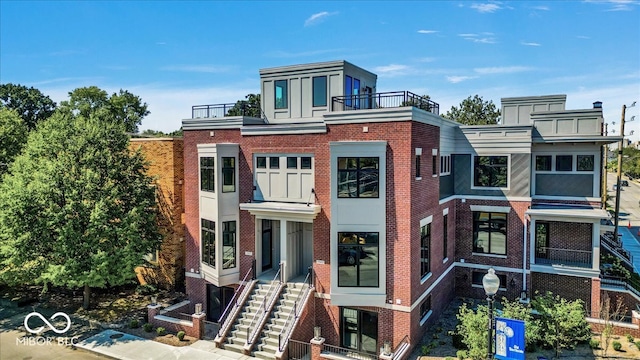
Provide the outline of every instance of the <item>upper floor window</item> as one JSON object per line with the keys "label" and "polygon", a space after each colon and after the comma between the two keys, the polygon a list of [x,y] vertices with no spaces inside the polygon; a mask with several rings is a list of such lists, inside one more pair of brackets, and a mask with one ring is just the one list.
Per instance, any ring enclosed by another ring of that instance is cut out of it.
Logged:
{"label": "upper floor window", "polygon": [[415,177],[417,178],[421,178],[421,155],[415,155]]}
{"label": "upper floor window", "polygon": [[556,158],[556,171],[572,171],[573,169],[573,156],[571,155],[557,155]]}
{"label": "upper floor window", "polygon": [[200,157],[200,177],[201,189],[202,191],[213,192],[215,191],[214,182],[215,176],[214,161],[214,157]]}
{"label": "upper floor window", "polygon": [[552,156],[550,155],[537,155],[536,158],[536,171],[551,171],[552,169]]}
{"label": "upper floor window", "polygon": [[487,187],[506,188],[508,183],[508,156],[476,156],[474,160],[474,187]]}
{"label": "upper floor window", "polygon": [[349,76],[345,76],[345,95],[347,96],[345,101],[345,105],[356,109],[360,108],[360,100],[359,96],[360,86],[360,80],[356,78]]}
{"label": "upper floor window", "polygon": [[379,234],[372,232],[341,232],[337,234],[339,239],[338,248],[338,286],[343,287],[378,287],[379,283],[379,238]]}
{"label": "upper floor window", "polygon": [[205,219],[201,219],[201,236],[202,258],[202,262],[211,266],[214,267],[216,266],[215,257],[215,222]]}
{"label": "upper floor window", "polygon": [[423,278],[430,273],[430,259],[431,237],[431,223],[425,225],[420,227],[421,245],[421,278]]}
{"label": "upper floor window", "polygon": [[451,171],[451,155],[444,155],[440,156],[440,175],[450,175]]}
{"label": "upper floor window", "polygon": [[338,198],[378,198],[379,194],[379,157],[338,157]]}
{"label": "upper floor window", "polygon": [[443,259],[446,259],[448,254],[448,214],[443,215]]}
{"label": "upper floor window", "polygon": [[501,213],[474,211],[473,214],[473,252],[477,253],[481,253],[502,255],[506,255],[507,242],[507,213]]}
{"label": "upper floor window", "polygon": [[577,155],[577,171],[594,171],[594,155]]}
{"label": "upper floor window", "polygon": [[235,157],[223,157],[222,160],[223,163],[222,168],[222,182],[223,180],[222,188],[222,192],[235,192]]}
{"label": "upper floor window", "polygon": [[288,108],[288,87],[287,80],[277,80],[274,82],[275,86],[275,109],[284,109]]}
{"label": "upper floor window", "polygon": [[236,221],[227,221],[222,223],[223,227],[223,255],[223,269],[234,268],[236,267],[236,250],[237,246],[236,237]]}
{"label": "upper floor window", "polygon": [[320,76],[318,77],[313,77],[313,107],[323,106],[327,105],[327,76]]}

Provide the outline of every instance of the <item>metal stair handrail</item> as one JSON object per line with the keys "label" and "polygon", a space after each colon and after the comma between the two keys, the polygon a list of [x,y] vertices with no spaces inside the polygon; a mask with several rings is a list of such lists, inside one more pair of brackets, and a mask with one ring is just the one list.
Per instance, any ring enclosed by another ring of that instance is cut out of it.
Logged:
{"label": "metal stair handrail", "polygon": [[410,347],[409,338],[408,334],[404,336],[404,337],[393,351],[393,360],[400,360],[409,348]]}
{"label": "metal stair handrail", "polygon": [[[255,338],[259,333],[260,327],[255,325],[255,329],[252,332],[251,329],[254,325],[254,323],[260,324],[267,314],[267,309],[270,308],[274,300],[275,295],[279,293],[278,289],[280,288],[281,282],[279,279],[282,268],[282,264],[281,262],[279,268],[269,286],[267,293],[263,299],[262,303],[257,310],[252,319],[247,329],[247,336],[246,343],[247,345],[255,343]],[[273,291],[272,290],[275,283],[277,288]],[[267,297],[270,299],[267,302]],[[259,312],[262,308],[262,313]],[[256,319],[258,322],[256,323]]]}
{"label": "metal stair handrail", "polygon": [[[294,304],[292,309],[287,316],[285,323],[282,329],[278,335],[278,348],[280,352],[283,352],[283,349],[287,346],[290,334],[293,330],[294,325],[297,318],[304,308],[305,307],[298,307],[297,304],[302,300],[306,300],[310,291],[312,287],[309,280],[311,273],[311,269],[310,269],[305,278],[303,287],[307,287],[305,290],[300,292],[294,301]],[[282,339],[282,335],[286,331],[283,341]]]}
{"label": "metal stair handrail", "polygon": [[222,337],[228,330],[231,326],[233,322],[233,317],[227,317],[230,312],[229,310],[233,307],[234,310],[242,305],[239,301],[239,299],[244,299],[247,291],[250,289],[247,285],[248,283],[247,279],[253,271],[253,267],[249,269],[249,270],[244,277],[240,285],[236,290],[232,298],[220,317],[217,322],[221,324],[218,332],[218,336]]}

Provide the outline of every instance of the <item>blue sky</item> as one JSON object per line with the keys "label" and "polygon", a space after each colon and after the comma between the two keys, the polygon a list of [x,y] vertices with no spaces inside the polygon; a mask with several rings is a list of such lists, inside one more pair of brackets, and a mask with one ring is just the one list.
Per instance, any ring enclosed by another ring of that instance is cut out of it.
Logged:
{"label": "blue sky", "polygon": [[[68,92],[78,87],[95,85],[112,93],[122,88],[132,92],[148,103],[151,114],[143,120],[141,128],[171,131],[179,128],[182,119],[191,117],[191,105],[234,102],[247,94],[259,92],[259,68],[343,59],[378,74],[378,91],[408,90],[420,94],[429,94],[440,106],[443,113],[469,96],[477,94],[499,106],[501,97],[560,94],[568,94],[567,108],[590,108],[595,100],[603,101],[605,119],[618,134],[621,106],[640,100],[640,0],[534,1],[341,1],[319,2],[285,1],[202,1],[182,2],[160,1],[42,1],[38,2],[2,0],[0,4],[0,81],[36,87],[57,102],[66,99]],[[640,140],[640,115],[625,128],[635,131],[634,140]],[[640,105],[627,110],[627,119],[640,114]]]}

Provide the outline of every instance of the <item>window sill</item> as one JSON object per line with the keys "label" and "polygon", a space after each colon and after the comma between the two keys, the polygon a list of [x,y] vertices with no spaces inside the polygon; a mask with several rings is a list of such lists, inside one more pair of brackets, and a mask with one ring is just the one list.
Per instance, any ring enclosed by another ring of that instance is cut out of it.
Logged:
{"label": "window sill", "polygon": [[433,273],[431,272],[430,272],[422,278],[420,282],[421,285],[425,283],[428,279],[432,277]]}
{"label": "window sill", "polygon": [[447,263],[449,259],[447,258],[449,257],[443,259],[443,264]]}
{"label": "window sill", "polygon": [[439,176],[437,174],[433,174],[432,177],[435,178]]}
{"label": "window sill", "polygon": [[422,180],[422,177],[416,177],[415,180]]}
{"label": "window sill", "polygon": [[424,324],[431,315],[432,315],[433,311],[434,310],[429,310],[427,314],[423,317],[422,318],[420,321],[420,326],[424,325]]}
{"label": "window sill", "polygon": [[507,255],[494,254],[482,253],[472,252],[472,255],[475,256],[480,256],[497,258],[506,259],[507,257]]}

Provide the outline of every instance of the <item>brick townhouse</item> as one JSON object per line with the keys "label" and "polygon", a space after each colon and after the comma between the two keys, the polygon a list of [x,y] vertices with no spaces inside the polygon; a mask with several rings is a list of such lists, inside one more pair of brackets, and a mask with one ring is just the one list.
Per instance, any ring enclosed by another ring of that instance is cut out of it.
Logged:
{"label": "brick townhouse", "polygon": [[186,289],[191,303],[202,303],[208,320],[222,324],[215,341],[222,347],[266,358],[286,357],[289,339],[308,343],[314,329],[322,334],[326,350],[380,354],[385,344],[394,352],[413,348],[455,296],[483,297],[482,277],[492,266],[501,280],[499,296],[527,301],[534,292],[549,290],[569,298],[580,298],[596,308],[600,295],[599,269],[601,221],[609,216],[600,206],[602,146],[620,139],[602,136],[602,103],[580,110],[565,110],[565,95],[503,98],[501,125],[465,126],[439,116],[439,104],[407,91],[377,92],[377,75],[343,60],[264,69],[260,70],[261,107],[258,116],[248,103],[243,110],[255,116],[228,116],[230,104],[194,106],[191,119],[184,119]]}

